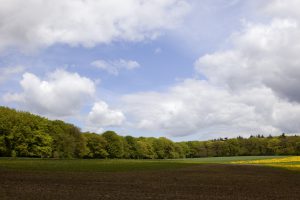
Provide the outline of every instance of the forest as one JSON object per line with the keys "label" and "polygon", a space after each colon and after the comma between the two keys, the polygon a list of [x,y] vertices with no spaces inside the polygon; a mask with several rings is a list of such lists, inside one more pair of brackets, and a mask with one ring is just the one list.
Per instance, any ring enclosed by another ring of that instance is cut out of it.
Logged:
{"label": "forest", "polygon": [[279,136],[268,136],[258,135],[247,138],[240,137],[234,138],[222,138],[206,141],[194,141],[174,142],[164,137],[157,138],[151,137],[143,137],[121,136],[113,131],[107,131],[101,134],[87,132],[83,132],[77,127],[71,124],[58,120],[51,120],[34,114],[0,106],[0,157],[28,157],[51,158],[98,158],[103,159],[107,158],[130,159],[163,159],[186,158],[212,157],[227,156],[249,156],[272,155],[300,155],[300,137],[296,135],[290,136],[283,134]]}

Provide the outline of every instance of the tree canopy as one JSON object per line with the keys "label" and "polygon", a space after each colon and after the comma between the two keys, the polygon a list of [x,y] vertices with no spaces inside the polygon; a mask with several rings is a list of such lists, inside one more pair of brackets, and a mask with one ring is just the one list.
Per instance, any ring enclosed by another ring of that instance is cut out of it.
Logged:
{"label": "tree canopy", "polygon": [[5,107],[0,107],[0,156],[5,157],[27,157],[58,158],[116,158],[139,159],[153,159],[192,158],[218,156],[230,156],[285,155],[300,155],[300,137],[295,135],[290,137],[285,135],[265,137],[261,135],[253,136],[246,138],[239,137],[230,139],[226,138],[224,139],[220,138],[215,140],[203,141],[174,142],[164,137],[156,138],[151,137],[147,138],[143,137],[121,136],[113,131],[107,131],[101,134],[85,132],[81,132],[79,128],[71,124],[58,120],[51,120],[26,112],[18,111]]}

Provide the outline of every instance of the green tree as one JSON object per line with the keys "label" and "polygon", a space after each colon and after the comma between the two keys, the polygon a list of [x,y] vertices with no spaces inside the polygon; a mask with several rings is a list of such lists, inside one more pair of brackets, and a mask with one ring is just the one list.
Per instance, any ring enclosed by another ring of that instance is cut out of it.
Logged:
{"label": "green tree", "polygon": [[157,138],[159,139],[154,140],[153,147],[155,152],[157,156],[157,158],[161,159],[168,158],[174,158],[176,154],[175,152],[175,148],[174,143],[170,140],[164,137]]}
{"label": "green tree", "polygon": [[126,142],[127,146],[126,151],[128,151],[128,153],[129,157],[127,158],[138,158],[138,152],[137,147],[138,149],[137,139],[131,136],[125,136],[124,138]]}
{"label": "green tree", "polygon": [[280,147],[280,140],[277,138],[269,138],[268,142],[267,147],[268,154],[273,155],[278,155]]}
{"label": "green tree", "polygon": [[86,144],[87,150],[84,156],[84,157],[93,158],[107,158],[109,154],[108,153],[106,150],[107,142],[103,136],[93,133],[85,133],[83,135],[86,141]]}
{"label": "green tree", "polygon": [[109,155],[108,157],[111,158],[122,158],[124,153],[123,141],[122,141],[121,137],[116,134],[115,132],[111,131],[107,131],[101,135],[105,138],[105,139],[107,142],[106,151],[107,151]]}

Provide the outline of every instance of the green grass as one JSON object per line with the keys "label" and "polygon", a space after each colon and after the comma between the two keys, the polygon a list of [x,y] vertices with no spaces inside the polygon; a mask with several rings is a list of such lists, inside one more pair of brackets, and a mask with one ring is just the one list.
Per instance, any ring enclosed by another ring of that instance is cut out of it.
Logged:
{"label": "green grass", "polygon": [[200,164],[204,164],[215,163],[224,164],[229,163],[233,161],[248,160],[254,160],[272,158],[278,158],[278,156],[249,156],[245,157],[218,157],[208,158],[186,159],[152,160],[103,160],[95,159],[91,160],[87,159],[72,159],[68,160],[60,159],[62,160],[54,159],[43,159],[21,158],[0,158],[0,170],[15,170],[46,171],[53,171],[86,172],[116,172],[131,171],[154,170],[169,170],[181,168]]}
{"label": "green grass", "polygon": [[287,157],[285,156],[236,156],[232,157],[215,157],[201,158],[183,159],[175,159],[178,161],[192,163],[202,163],[200,164],[209,163],[226,164],[236,161],[245,161],[256,160],[260,160],[276,158]]}

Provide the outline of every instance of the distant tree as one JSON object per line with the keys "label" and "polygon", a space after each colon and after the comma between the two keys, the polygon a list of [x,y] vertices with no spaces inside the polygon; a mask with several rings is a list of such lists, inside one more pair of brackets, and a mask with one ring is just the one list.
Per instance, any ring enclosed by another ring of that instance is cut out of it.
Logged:
{"label": "distant tree", "polygon": [[238,141],[238,139],[234,139],[236,138],[232,139],[228,139],[227,141],[228,153],[229,156],[235,156],[240,155],[240,145]]}
{"label": "distant tree", "polygon": [[188,145],[187,146],[187,142],[180,142],[176,143],[176,145],[180,146],[181,150],[182,153],[180,157],[183,158],[188,158],[190,155],[190,149]]}
{"label": "distant tree", "polygon": [[300,141],[298,142],[296,142],[295,147],[295,153],[296,155],[300,155]]}
{"label": "distant tree", "polygon": [[153,155],[155,155],[153,151],[153,148],[150,142],[146,140],[142,139],[139,139],[137,142],[137,158],[142,159],[152,159],[156,156]]}
{"label": "distant tree", "polygon": [[278,155],[279,153],[280,145],[279,147],[280,143],[280,139],[271,137],[270,136],[268,142],[267,146],[267,150],[268,154],[273,155]]}
{"label": "distant tree", "polygon": [[164,137],[161,137],[156,140],[154,140],[153,147],[155,152],[157,156],[157,158],[161,159],[168,158],[174,158],[175,156],[175,148],[174,143],[170,140]]}
{"label": "distant tree", "polygon": [[51,148],[52,142],[53,141],[51,137],[51,136],[39,130],[32,132],[32,135],[31,140],[26,142],[28,145],[29,156],[34,157],[50,157],[52,154],[52,146]]}
{"label": "distant tree", "polygon": [[115,132],[111,131],[107,131],[102,134],[102,135],[105,139],[107,142],[106,151],[107,151],[109,155],[107,156],[110,158],[122,158],[124,153],[123,141],[122,141],[121,137],[116,134]]}
{"label": "distant tree", "polygon": [[191,141],[187,142],[187,144],[189,148],[190,152],[189,150],[190,155],[189,153],[188,157],[193,158],[206,157],[207,155],[207,150],[208,150],[206,145],[207,145],[206,143],[198,141]]}
{"label": "distant tree", "polygon": [[101,135],[100,135],[93,133],[84,133],[83,135],[86,141],[86,145],[87,149],[85,154],[84,157],[91,158],[107,158],[109,155],[107,151],[106,152],[106,148],[108,144],[104,137]]}
{"label": "distant tree", "polygon": [[230,139],[226,137],[207,141],[174,142],[164,137],[157,138],[151,137],[150,138],[142,137],[137,138],[130,136],[123,137],[112,131],[107,131],[101,135],[93,133],[82,133],[78,127],[59,120],[49,120],[45,118],[25,112],[19,111],[5,107],[0,107],[0,156],[25,157],[43,157],[66,158],[118,158],[151,159],[186,158],[191,158],[215,156],[261,155],[300,155],[300,137],[296,135],[290,136],[283,134],[279,136],[275,136],[269,135],[267,138],[262,135],[252,135],[248,138],[239,137]]}
{"label": "distant tree", "polygon": [[7,150],[6,149],[5,141],[5,137],[6,136],[2,135],[0,137],[0,157],[3,156],[5,156]]}
{"label": "distant tree", "polygon": [[138,149],[137,139],[131,136],[125,136],[124,138],[126,142],[126,146],[127,145],[124,149],[126,149],[126,150],[128,154],[126,157],[127,158],[138,158],[138,152],[137,147]]}

